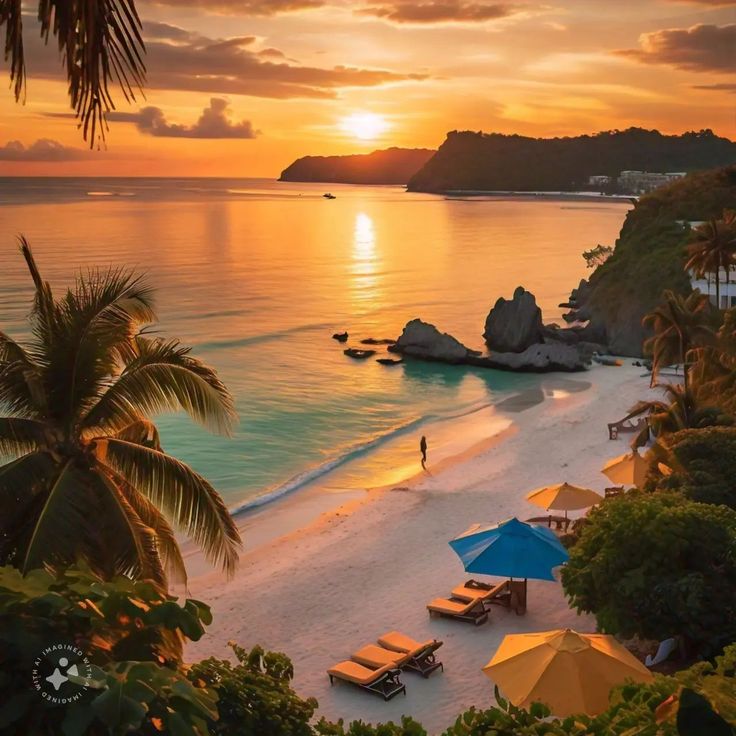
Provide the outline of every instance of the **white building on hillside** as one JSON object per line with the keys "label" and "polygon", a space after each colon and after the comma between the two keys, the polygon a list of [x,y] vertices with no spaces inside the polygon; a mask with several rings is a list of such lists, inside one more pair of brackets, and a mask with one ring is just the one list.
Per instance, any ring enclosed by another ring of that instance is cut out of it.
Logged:
{"label": "white building on hillside", "polygon": [[[725,270],[721,269],[719,275],[720,308],[725,310],[736,306],[736,272],[732,271],[727,283],[727,276]],[[691,273],[691,284],[693,289],[697,289],[702,293],[708,295],[712,304],[716,306],[716,283],[715,274],[706,274],[703,278],[699,278]]]}

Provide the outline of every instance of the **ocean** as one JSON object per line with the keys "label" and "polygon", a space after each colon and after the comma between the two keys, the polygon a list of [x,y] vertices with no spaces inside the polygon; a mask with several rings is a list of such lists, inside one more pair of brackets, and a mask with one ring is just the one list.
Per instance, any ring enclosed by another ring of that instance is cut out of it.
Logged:
{"label": "ocean", "polygon": [[534,292],[547,322],[562,321],[559,305],[586,273],[582,250],[615,241],[630,203],[530,197],[470,200],[404,192],[403,188],[284,183],[262,179],[0,179],[0,328],[19,338],[26,337],[32,287],[15,238],[27,236],[43,275],[60,291],[82,268],[123,264],[146,274],[156,288],[160,322],[155,329],[193,347],[195,355],[215,367],[235,395],[240,422],[231,438],[212,436],[180,414],[158,417],[164,449],[189,463],[212,482],[234,512],[250,508],[318,480],[333,489],[355,489],[397,480],[418,469],[420,435],[427,434],[430,462],[458,451],[473,438],[463,436],[463,418],[474,418],[472,432],[477,434],[480,416],[487,436],[509,424],[493,407],[514,394],[539,385],[538,376],[419,363],[389,366],[347,358],[332,333],[348,331],[348,346],[360,347],[361,338],[396,338],[407,321],[420,316],[474,348],[481,348],[484,319],[498,297],[510,297],[519,284]]}

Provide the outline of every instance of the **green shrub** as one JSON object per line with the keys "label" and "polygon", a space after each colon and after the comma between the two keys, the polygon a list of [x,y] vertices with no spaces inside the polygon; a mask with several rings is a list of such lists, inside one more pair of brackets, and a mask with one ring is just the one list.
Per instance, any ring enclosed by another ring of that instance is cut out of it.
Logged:
{"label": "green shrub", "polygon": [[[179,669],[183,638],[198,639],[211,619],[208,606],[190,599],[182,605],[161,593],[152,585],[122,577],[104,582],[85,568],[72,568],[55,576],[43,570],[34,570],[24,577],[14,567],[0,567],[0,734],[60,734],[78,736],[85,734],[170,733],[185,736],[206,736],[208,720],[217,717],[215,692],[192,684]],[[78,684],[87,685],[78,701],[63,706],[43,699],[33,686],[37,659],[49,645],[73,646],[84,654],[90,662]]]}
{"label": "green shrub", "polygon": [[736,427],[710,427],[703,429],[693,429],[683,430],[672,435],[667,441],[668,462],[674,469],[673,474],[659,481],[658,488],[662,490],[677,490],[693,501],[714,504],[724,504],[736,510]]}
{"label": "green shrub", "polygon": [[302,699],[294,693],[290,685],[293,675],[292,662],[283,654],[267,652],[257,646],[249,652],[231,642],[231,646],[237,659],[236,666],[226,660],[210,658],[193,665],[187,674],[191,681],[216,691],[218,695],[217,707],[219,718],[209,724],[209,734],[251,734],[255,736],[310,736],[314,733],[309,723],[317,707],[317,702],[314,698]]}
{"label": "green shrub", "polygon": [[716,653],[726,644],[736,640],[736,512],[726,507],[691,502],[675,494],[631,492],[620,497],[609,499],[591,512],[577,542],[570,550],[570,559],[562,570],[562,582],[566,593],[575,609],[595,614],[600,629],[610,633],[660,639],[680,635],[705,655]]}

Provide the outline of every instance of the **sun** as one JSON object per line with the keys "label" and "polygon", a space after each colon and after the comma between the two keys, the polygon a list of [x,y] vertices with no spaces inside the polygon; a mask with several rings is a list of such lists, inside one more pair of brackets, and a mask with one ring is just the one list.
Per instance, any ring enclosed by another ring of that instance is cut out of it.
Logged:
{"label": "sun", "polygon": [[361,140],[373,140],[377,138],[389,128],[389,124],[385,118],[379,115],[372,113],[355,113],[341,119],[340,126],[342,130],[356,137]]}

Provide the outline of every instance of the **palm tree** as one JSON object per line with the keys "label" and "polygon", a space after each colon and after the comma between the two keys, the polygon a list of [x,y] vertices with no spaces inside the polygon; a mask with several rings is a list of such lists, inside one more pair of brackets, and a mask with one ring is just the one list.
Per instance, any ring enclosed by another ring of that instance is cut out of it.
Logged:
{"label": "palm tree", "polygon": [[653,335],[644,342],[644,352],[652,354],[653,360],[651,386],[655,385],[659,372],[663,367],[675,363],[683,363],[685,389],[688,388],[689,356],[691,350],[712,340],[713,332],[710,326],[711,319],[709,299],[697,290],[684,297],[667,289],[663,294],[663,302],[643,318],[643,324],[654,331]]}
{"label": "palm tree", "polygon": [[21,249],[35,286],[35,299],[30,318],[33,338],[25,346],[0,332],[0,405],[7,415],[0,417],[0,457],[9,461],[0,467],[0,563],[13,564],[24,572],[43,565],[63,566],[83,557],[95,571],[107,577],[120,573],[148,579],[165,588],[169,577],[185,582],[187,572],[171,525],[193,539],[211,562],[232,573],[238,560],[239,534],[220,496],[201,475],[162,450],[152,413],[183,409],[201,424],[227,434],[235,418],[232,397],[213,370],[189,355],[189,349],[172,340],[147,336],[140,328],[156,320],[151,289],[139,278],[123,270],[95,271],[79,276],[74,287],[57,300],[39,272],[27,242],[21,238]]}
{"label": "palm tree", "polygon": [[699,396],[706,400],[713,401],[727,411],[736,411],[736,308],[723,312],[723,321],[712,342],[693,351],[695,359],[692,372],[694,382],[697,388]]}
{"label": "palm tree", "polygon": [[631,408],[626,419],[643,416],[647,416],[647,425],[634,439],[631,444],[632,448],[642,447],[649,440],[650,432],[657,437],[665,436],[680,430],[699,426],[700,415],[694,393],[681,384],[667,384],[659,384],[669,401],[656,400],[640,401]]}
{"label": "palm tree", "polygon": [[[141,23],[134,0],[96,0],[92,2],[77,0],[38,0],[38,17],[42,37],[47,44],[50,36],[56,38],[60,54],[64,59],[71,103],[80,122],[85,140],[89,139],[91,147],[98,133],[104,140],[106,127],[105,114],[115,108],[110,89],[111,83],[117,83],[127,101],[135,100],[136,93],[142,90],[145,80],[145,66],[143,60],[145,48],[141,33]],[[26,66],[23,39],[23,3],[19,0],[0,0],[0,28],[6,26],[5,59],[10,61],[10,77],[16,101],[25,97]]]}
{"label": "palm tree", "polygon": [[702,278],[705,274],[714,274],[716,290],[716,306],[721,309],[720,294],[720,270],[724,270],[726,274],[726,284],[730,283],[730,270],[736,262],[736,211],[725,210],[721,220],[713,219],[700,225],[694,230],[692,239],[688,245],[688,252],[689,258],[685,265],[686,269],[693,270],[696,275]]}

